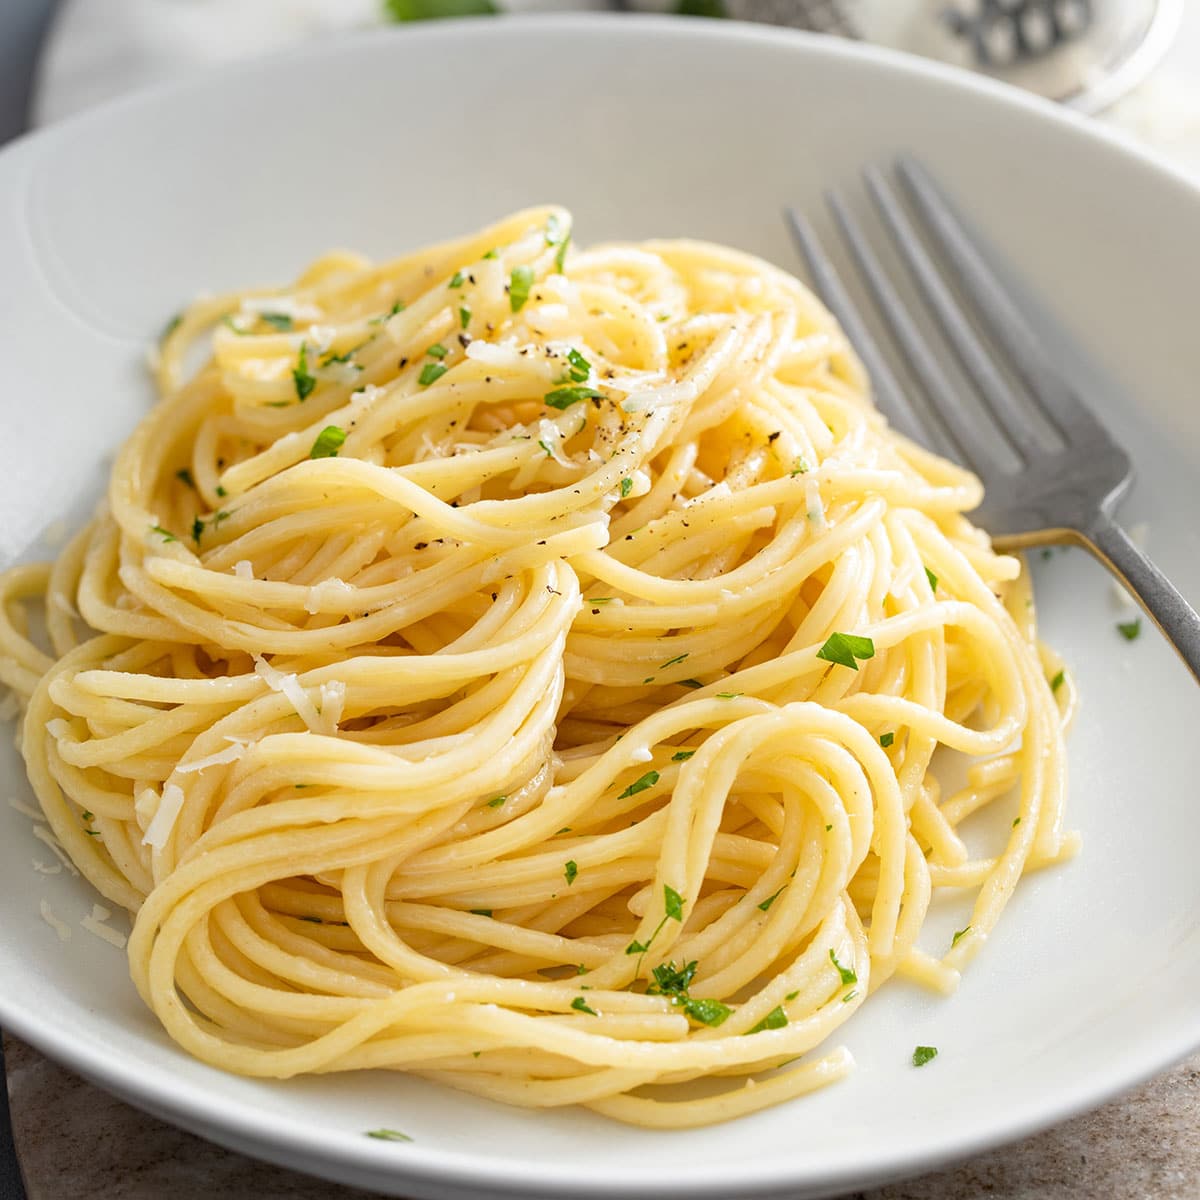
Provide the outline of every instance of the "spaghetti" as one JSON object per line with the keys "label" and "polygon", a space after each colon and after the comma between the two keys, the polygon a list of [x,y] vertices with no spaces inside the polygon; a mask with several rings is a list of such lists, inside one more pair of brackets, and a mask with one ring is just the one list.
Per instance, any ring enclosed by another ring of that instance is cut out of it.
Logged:
{"label": "spaghetti", "polygon": [[[638,1125],[687,1126],[738,1116],[825,1085],[851,1069],[849,1053],[825,1044],[873,991],[898,972],[948,993],[986,939],[1022,874],[1075,851],[1062,827],[1065,723],[1073,691],[1037,640],[1026,576],[963,516],[982,496],[975,477],[892,433],[866,398],[863,373],[834,321],[795,280],[763,262],[707,243],[665,242],[571,250],[568,214],[543,208],[381,266],[341,252],[318,259],[290,289],[200,300],[164,336],[156,369],[163,398],[119,452],[104,505],[53,564],[10,569],[0,592],[0,676],[23,700],[23,752],[42,810],[71,859],[104,897],[136,914],[127,954],[137,988],[174,1040],[204,1061],[255,1077],[382,1067],[417,1073],[512,1105],[582,1105]],[[917,944],[936,889],[975,889],[970,928],[936,953]],[[989,855],[970,853],[958,826],[985,805],[1011,807]],[[935,752],[966,761],[966,785],[944,798],[931,766]],[[29,606],[44,597],[50,654],[30,635]],[[207,338],[212,358],[186,378],[188,353]]]}

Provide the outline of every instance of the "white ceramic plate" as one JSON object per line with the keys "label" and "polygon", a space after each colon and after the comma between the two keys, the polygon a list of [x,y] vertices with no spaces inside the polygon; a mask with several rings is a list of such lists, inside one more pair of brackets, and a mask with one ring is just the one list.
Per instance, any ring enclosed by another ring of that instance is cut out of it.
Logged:
{"label": "white ceramic plate", "polygon": [[[341,41],[113,105],[16,145],[0,156],[0,316],[5,468],[0,484],[0,561],[37,551],[39,530],[80,513],[99,488],[109,453],[151,401],[141,365],[143,347],[181,301],[202,289],[289,278],[316,250],[341,243],[384,255],[473,227],[507,210],[552,197],[575,209],[581,240],[680,234],[715,239],[794,264],[778,211],[789,200],[818,213],[823,186],[854,183],[858,166],[904,146],[926,159],[1104,367],[1093,399],[1142,470],[1125,515],[1150,522],[1150,547],[1187,594],[1200,597],[1200,543],[1195,515],[1200,469],[1200,347],[1196,311],[1200,193],[1131,149],[1039,103],[911,60],[797,35],[711,23],[573,18],[445,25]],[[1046,632],[1077,674],[1084,707],[1071,742],[1071,822],[1086,834],[1077,863],[1027,879],[956,997],[946,1002],[894,982],[844,1029],[859,1071],[822,1094],[715,1129],[669,1134],[625,1128],[585,1113],[512,1111],[400,1076],[355,1074],[273,1083],[225,1076],[179,1053],[136,999],[121,955],[80,931],[64,946],[38,915],[41,898],[74,925],[93,901],[80,881],[35,874],[30,859],[48,856],[17,812],[0,807],[0,1022],[52,1055],[141,1107],[232,1147],[333,1178],[417,1197],[816,1196],[929,1167],[1056,1121],[1163,1067],[1200,1044],[1199,691],[1156,633],[1121,641],[1107,579],[1080,552],[1035,562]],[[6,787],[29,800],[18,759],[5,748]],[[381,1144],[362,1135],[381,1125],[408,1131],[412,1144]],[[938,1060],[918,1072],[908,1062],[916,1043],[938,1045]],[[934,946],[962,915],[947,906],[933,922]]]}

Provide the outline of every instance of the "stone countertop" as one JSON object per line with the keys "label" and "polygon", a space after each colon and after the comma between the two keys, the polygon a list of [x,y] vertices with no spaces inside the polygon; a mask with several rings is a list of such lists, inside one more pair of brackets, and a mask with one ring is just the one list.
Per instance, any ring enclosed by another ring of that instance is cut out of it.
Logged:
{"label": "stone countertop", "polygon": [[[55,1065],[27,1045],[9,1037],[5,1042],[15,1137],[24,1171],[29,1200],[162,1200],[209,1200],[216,1194],[228,1200],[366,1200],[369,1194],[279,1169],[222,1149],[143,1114]],[[853,1200],[963,1200],[984,1195],[996,1200],[1191,1200],[1200,1195],[1200,1059],[1199,1055],[1121,1099],[1023,1141],[970,1159],[958,1166],[870,1191],[852,1193]]]}

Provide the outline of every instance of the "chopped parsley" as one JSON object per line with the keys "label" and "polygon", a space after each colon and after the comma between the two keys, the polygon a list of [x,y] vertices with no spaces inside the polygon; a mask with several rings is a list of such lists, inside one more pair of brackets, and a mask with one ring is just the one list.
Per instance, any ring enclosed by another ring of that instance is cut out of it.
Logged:
{"label": "chopped parsley", "polygon": [[509,798],[507,795],[499,795],[486,802],[486,806],[492,808],[497,808],[503,805]]}
{"label": "chopped parsley", "polygon": [[441,363],[437,362],[431,362],[425,364],[419,376],[419,384],[422,386],[429,386],[447,372],[448,367]]}
{"label": "chopped parsley", "polygon": [[710,999],[683,997],[679,1002],[688,1016],[700,1023],[710,1027],[718,1027],[731,1015],[732,1009],[717,999]]}
{"label": "chopped parsley", "polygon": [[205,525],[205,523],[197,514],[194,518],[191,530],[191,535],[194,541],[199,544]]}
{"label": "chopped parsley", "polygon": [[787,1026],[788,1018],[782,1006],[777,1006],[747,1032],[750,1034],[755,1034],[767,1030],[775,1030]]}
{"label": "chopped parsley", "polygon": [[440,360],[446,357],[448,351],[446,347],[439,343],[431,346],[426,350],[426,355]]}
{"label": "chopped parsley", "polygon": [[339,451],[346,439],[347,434],[345,430],[335,425],[330,425],[322,429],[315,440],[309,454],[309,459],[319,459],[337,457]]}
{"label": "chopped parsley", "polygon": [[493,917],[493,909],[470,909],[470,913],[474,915],[478,915],[482,917],[491,918]]}
{"label": "chopped parsley", "polygon": [[160,342],[164,341],[170,337],[180,325],[184,318],[183,313],[178,313],[171,317],[163,328],[159,336]]}
{"label": "chopped parsley", "polygon": [[621,480],[619,485],[620,495],[622,499],[627,498],[632,490],[633,482],[631,478],[626,477]]}
{"label": "chopped parsley", "polygon": [[671,761],[681,762],[689,760],[696,752],[693,750],[681,750],[674,753],[671,757]]}
{"label": "chopped parsley", "polygon": [[872,639],[851,634],[836,632],[831,634],[817,654],[818,658],[836,664],[846,666],[853,670],[858,670],[858,660],[866,660],[872,658],[876,652]]}
{"label": "chopped parsley", "polygon": [[571,1009],[594,1016],[598,1016],[597,1012],[587,1004],[586,999],[582,996],[578,996],[572,1002]]}
{"label": "chopped parsley", "polygon": [[544,451],[547,458],[553,458],[553,453],[551,448],[543,439],[538,439],[537,443],[542,449]]}
{"label": "chopped parsley", "polygon": [[1019,816],[1013,820],[1012,825],[1012,829],[1018,827],[1021,823],[1021,817]]}
{"label": "chopped parsley", "polygon": [[689,655],[688,652],[684,652],[668,660],[661,665],[660,669],[665,669],[678,664],[687,659]]}
{"label": "chopped parsley", "polygon": [[682,922],[683,918],[682,912],[684,901],[681,895],[669,885],[664,885],[664,896],[666,915],[674,920]]}
{"label": "chopped parsley", "polygon": [[577,863],[573,860],[569,860],[565,863],[564,874],[568,886],[572,885],[577,877],[578,873],[578,868]]}
{"label": "chopped parsley", "polygon": [[756,906],[762,911],[766,913],[770,909],[774,902],[787,885],[785,885]]}
{"label": "chopped parsley", "polygon": [[796,459],[794,468],[789,473],[790,477],[794,477],[801,474],[807,473],[809,466],[803,456]]}
{"label": "chopped parsley", "polygon": [[716,698],[720,699],[729,700],[736,698],[739,698],[744,694],[739,692],[720,692],[716,694]]}
{"label": "chopped parsley", "polygon": [[585,381],[590,373],[590,364],[577,349],[571,349],[567,355],[567,360],[570,365],[567,373],[570,380],[577,383]]}
{"label": "chopped parsley", "polygon": [[1050,681],[1051,692],[1055,694],[1065,681],[1065,671],[1060,669]]}
{"label": "chopped parsley", "polygon": [[699,689],[704,687],[705,685],[699,681],[693,678],[678,681],[679,684],[690,689]]}
{"label": "chopped parsley", "polygon": [[168,530],[159,525],[152,525],[151,531],[158,534],[163,538],[164,542],[173,542],[178,540],[176,536]]}
{"label": "chopped parsley", "polygon": [[307,344],[303,341],[300,347],[297,366],[292,370],[292,376],[297,397],[302,403],[312,393],[317,384],[316,378],[309,372],[307,358]]}
{"label": "chopped parsley", "polygon": [[937,1047],[927,1046],[917,1046],[914,1050],[912,1057],[912,1062],[914,1067],[921,1067],[925,1065],[937,1056],[938,1052]]}
{"label": "chopped parsley", "polygon": [[952,948],[957,945],[960,939],[966,935],[971,930],[971,926],[969,925],[955,932],[952,938]]}
{"label": "chopped parsley", "polygon": [[890,731],[880,735],[879,742],[882,748],[887,748],[893,745],[894,741],[894,732]]}
{"label": "chopped parsley", "polygon": [[926,566],[924,569],[927,580],[932,591],[936,592],[938,585],[939,577]]}
{"label": "chopped parsley", "polygon": [[387,313],[371,319],[368,324],[376,325],[384,323],[393,316],[404,310],[407,307],[403,301],[397,300],[392,307]]}
{"label": "chopped parsley", "polygon": [[565,410],[574,404],[587,399],[603,399],[603,393],[593,388],[585,386],[566,386],[552,390],[544,395],[544,402],[547,406],[560,410]]}
{"label": "chopped parsley", "polygon": [[857,974],[852,967],[845,967],[839,961],[834,950],[830,948],[829,955],[830,960],[839,973],[842,985],[850,985],[856,983],[858,980]]}
{"label": "chopped parsley", "polygon": [[459,308],[458,312],[461,328],[465,330],[468,326],[471,319],[471,312],[470,308],[464,306]]}
{"label": "chopped parsley", "polygon": [[621,792],[617,799],[626,799],[652,787],[659,782],[660,774],[655,770],[651,770],[645,774]]}
{"label": "chopped parsley", "polygon": [[448,287],[454,289],[460,288],[465,281],[465,277],[462,271],[458,270],[454,274],[448,283]]}
{"label": "chopped parsley", "polygon": [[647,989],[647,994],[656,995],[681,995],[686,993],[697,971],[698,962],[694,960],[677,970],[673,961],[655,967],[652,971],[654,981]]}
{"label": "chopped parsley", "polygon": [[195,485],[194,479],[189,469],[185,467],[178,470],[175,474],[178,479],[188,487],[194,489]]}
{"label": "chopped parsley", "polygon": [[534,280],[534,273],[531,267],[524,265],[513,268],[510,279],[509,292],[510,309],[514,313],[520,312],[528,300]]}
{"label": "chopped parsley", "polygon": [[494,247],[482,255],[483,260],[493,260],[498,258],[498,247]]}
{"label": "chopped parsley", "polygon": [[293,319],[289,314],[274,312],[264,312],[260,314],[260,319],[278,331],[290,331],[294,324]]}
{"label": "chopped parsley", "polygon": [[1119,633],[1128,641],[1133,641],[1139,636],[1141,628],[1141,621],[1140,617],[1135,617],[1132,621],[1126,622],[1118,623],[1116,627]]}
{"label": "chopped parsley", "polygon": [[390,1129],[378,1129],[366,1132],[366,1136],[374,1139],[392,1142],[412,1142],[413,1138],[399,1131]]}

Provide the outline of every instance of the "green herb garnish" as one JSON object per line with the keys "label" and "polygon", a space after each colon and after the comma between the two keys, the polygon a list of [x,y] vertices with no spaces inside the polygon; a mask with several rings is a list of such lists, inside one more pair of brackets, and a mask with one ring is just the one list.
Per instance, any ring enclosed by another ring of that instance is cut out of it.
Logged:
{"label": "green herb garnish", "polygon": [[788,1018],[782,1006],[777,1006],[752,1028],[747,1033],[754,1034],[767,1030],[775,1030],[787,1026]]}
{"label": "green herb garnish", "polygon": [[932,591],[936,592],[938,584],[939,577],[926,566],[924,569],[930,587]]}
{"label": "green herb garnish", "polygon": [[573,860],[569,860],[565,863],[564,874],[568,886],[573,885],[578,873],[578,868],[577,863]]}
{"label": "green herb garnish", "polygon": [[300,347],[297,366],[292,372],[295,389],[298,398],[302,403],[312,393],[317,384],[317,380],[308,370],[306,342],[302,342]]}
{"label": "green herb garnish", "polygon": [[260,314],[260,319],[278,331],[288,331],[292,329],[294,325],[293,318],[287,314],[275,312],[264,312]]}
{"label": "green herb garnish", "polygon": [[717,999],[694,999],[690,997],[681,998],[679,1002],[688,1016],[700,1023],[710,1027],[718,1027],[731,1015],[732,1009]]}
{"label": "green herb garnish", "polygon": [[459,308],[458,312],[460,321],[460,327],[465,330],[468,326],[471,319],[471,310],[464,306]]}
{"label": "green herb garnish", "polygon": [[567,375],[574,382],[584,382],[590,374],[590,364],[577,349],[571,349],[567,355],[567,360],[570,365]]}
{"label": "green herb garnish", "polygon": [[585,386],[567,386],[554,389],[544,395],[544,402],[547,406],[560,410],[564,410],[576,403],[588,399],[603,399],[603,393],[593,388]]}
{"label": "green herb garnish", "polygon": [[437,362],[431,362],[425,364],[419,376],[419,384],[422,386],[429,386],[447,372],[448,367],[441,363]]}
{"label": "green herb garnish", "polygon": [[667,916],[682,923],[683,917],[682,913],[684,901],[681,895],[669,885],[664,885],[664,901]]}
{"label": "green herb garnish", "polygon": [[786,884],[775,893],[757,905],[761,911],[766,912],[770,909],[774,902],[784,889]]}
{"label": "green herb garnish", "polygon": [[858,979],[857,975],[853,968],[849,967],[844,967],[839,961],[834,950],[830,948],[829,955],[830,960],[837,970],[840,976],[842,984],[849,985],[856,983]]}
{"label": "green herb garnish", "polygon": [[887,748],[893,745],[894,741],[894,732],[889,731],[880,736],[879,741],[882,748]]}
{"label": "green herb garnish", "polygon": [[448,353],[447,348],[439,343],[431,346],[426,350],[426,355],[440,360],[446,357]]}
{"label": "green herb garnish", "polygon": [[660,780],[660,773],[652,769],[630,785],[619,795],[618,799],[629,798],[654,786]]}
{"label": "green herb garnish", "polygon": [[1065,681],[1065,671],[1060,669],[1050,681],[1051,692],[1055,694]]}
{"label": "green herb garnish", "polygon": [[621,480],[619,485],[620,495],[622,499],[627,498],[632,490],[633,482],[631,478],[626,477]]}
{"label": "green herb garnish", "polygon": [[527,302],[534,280],[534,273],[531,267],[524,265],[513,268],[510,278],[509,291],[510,308],[513,313],[519,312]]}
{"label": "green herb garnish", "polygon": [[1140,617],[1135,617],[1132,621],[1128,622],[1118,623],[1116,627],[1120,634],[1128,641],[1133,641],[1139,636],[1141,628],[1141,622]]}
{"label": "green herb garnish", "polygon": [[194,479],[189,469],[185,467],[180,469],[175,473],[176,477],[189,488],[195,489],[195,484]]}
{"label": "green herb garnish", "polygon": [[402,1132],[390,1129],[379,1129],[366,1132],[366,1136],[374,1139],[395,1142],[413,1142],[412,1138]]}
{"label": "green herb garnish", "polygon": [[960,939],[966,935],[970,930],[971,928],[970,924],[962,929],[955,932],[952,938],[952,948],[957,945]]}
{"label": "green herb garnish", "polygon": [[912,1062],[914,1067],[921,1067],[925,1065],[937,1056],[938,1052],[937,1047],[927,1046],[917,1046],[914,1050],[912,1057]]}
{"label": "green herb garnish", "polygon": [[826,641],[817,654],[818,658],[836,664],[846,666],[853,670],[858,670],[858,660],[866,660],[872,658],[876,652],[872,639],[851,634],[835,632]]}
{"label": "green herb garnish", "polygon": [[493,917],[493,909],[472,909],[469,910],[471,914],[489,918]]}
{"label": "green herb garnish", "polygon": [[178,540],[176,536],[166,529],[159,525],[152,525],[151,531],[157,533],[163,538],[164,542],[173,542]]}
{"label": "green herb garnish", "polygon": [[465,281],[465,277],[462,271],[458,270],[454,274],[448,283],[448,287],[454,289],[460,288]]}
{"label": "green herb garnish", "polygon": [[337,457],[339,451],[346,439],[347,435],[345,430],[335,425],[330,425],[321,430],[314,442],[309,455],[309,459],[319,459]]}
{"label": "green herb garnish", "polygon": [[696,752],[693,750],[681,750],[674,753],[671,757],[671,761],[681,762],[689,760]]}
{"label": "green herb garnish", "polygon": [[584,997],[580,996],[572,1000],[571,1009],[594,1016],[598,1016],[598,1013],[588,1005]]}
{"label": "green herb garnish", "polygon": [[486,806],[492,808],[497,808],[503,805],[509,798],[507,795],[499,795],[486,802]]}

